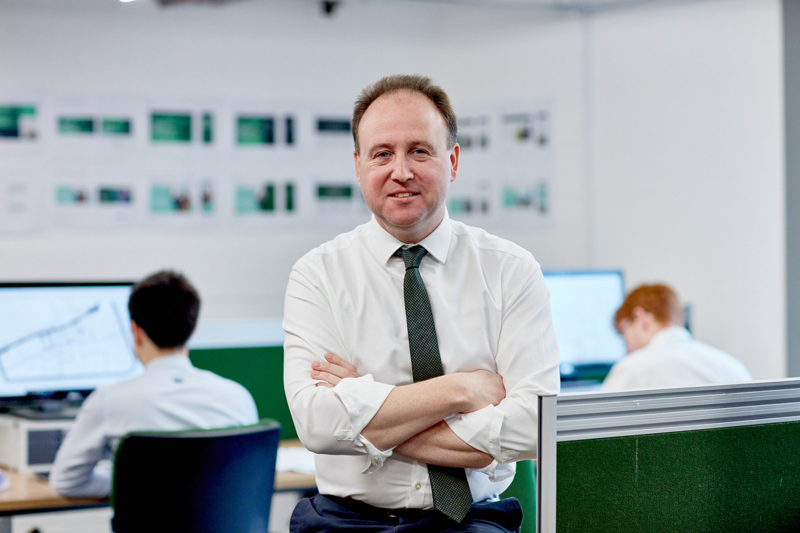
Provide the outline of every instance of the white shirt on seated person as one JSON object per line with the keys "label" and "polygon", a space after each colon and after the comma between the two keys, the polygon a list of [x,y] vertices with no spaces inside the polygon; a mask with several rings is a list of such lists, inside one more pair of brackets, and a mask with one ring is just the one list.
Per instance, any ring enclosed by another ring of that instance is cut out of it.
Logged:
{"label": "white shirt on seated person", "polygon": [[[752,380],[751,375],[744,365],[732,356],[718,349],[693,339],[689,331],[677,324],[680,313],[677,309],[671,314],[676,318],[665,322],[658,319],[655,314],[639,306],[632,307],[627,318],[620,319],[620,314],[626,304],[624,303],[614,320],[626,343],[629,354],[614,365],[602,385],[602,390],[607,392],[640,389],[665,388],[723,383],[734,383]],[[670,289],[662,285],[652,285],[639,288],[645,291],[662,291],[677,302],[677,298]],[[632,297],[636,298],[633,290],[626,302]]]}
{"label": "white shirt on seated person", "polygon": [[71,429],[59,449],[50,474],[50,484],[57,493],[71,497],[104,497],[109,495],[111,482],[111,466],[100,462],[110,448],[113,452],[123,436],[131,431],[173,431],[193,429],[206,429],[255,424],[258,420],[257,409],[250,393],[240,384],[205,370],[195,368],[190,362],[186,348],[168,350],[160,349],[149,340],[143,330],[133,323],[135,353],[145,366],[143,376],[98,388],[85,401]]}

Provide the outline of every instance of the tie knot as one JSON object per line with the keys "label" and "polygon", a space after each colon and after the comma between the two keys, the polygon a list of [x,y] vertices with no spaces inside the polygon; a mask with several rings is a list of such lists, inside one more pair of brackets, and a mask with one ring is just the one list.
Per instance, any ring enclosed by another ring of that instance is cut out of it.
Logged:
{"label": "tie knot", "polygon": [[399,252],[405,264],[406,271],[412,268],[418,268],[423,258],[427,253],[426,249],[420,245],[416,245],[408,248],[401,248]]}

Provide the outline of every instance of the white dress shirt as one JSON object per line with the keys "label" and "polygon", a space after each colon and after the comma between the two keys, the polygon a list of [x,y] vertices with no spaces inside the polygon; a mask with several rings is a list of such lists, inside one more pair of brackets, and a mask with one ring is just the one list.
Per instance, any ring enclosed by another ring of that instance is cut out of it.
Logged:
{"label": "white dress shirt", "polygon": [[[432,498],[426,464],[378,450],[361,434],[395,385],[413,383],[403,293],[404,265],[402,259],[393,255],[402,244],[372,220],[314,249],[296,263],[290,275],[284,308],[285,356],[284,379],[287,398],[300,440],[316,454],[317,484],[321,494],[348,496],[384,508],[432,508]],[[512,482],[515,461],[535,457],[537,437],[537,394],[552,395],[559,391],[558,352],[550,316],[549,297],[540,268],[530,253],[512,243],[445,217],[439,227],[420,243],[429,251],[419,269],[431,301],[444,373],[483,369],[502,374],[507,395],[500,404],[446,419],[449,426],[467,444],[494,457],[493,463],[484,469],[466,469],[474,502],[497,496]],[[353,363],[361,377],[344,379],[334,388],[316,387],[310,375],[312,360],[322,360],[328,350]]]}
{"label": "white dress shirt", "polygon": [[688,331],[682,327],[672,326],[659,331],[646,346],[630,353],[614,365],[602,385],[602,391],[616,391],[638,389],[665,388],[722,383],[733,383],[752,380],[750,374],[741,362],[725,352],[693,339]]}
{"label": "white dress shirt", "polygon": [[145,366],[144,373],[136,378],[98,388],[84,402],[74,424],[59,449],[50,474],[50,483],[54,490],[63,495],[77,497],[85,496],[102,497],[110,493],[110,465],[98,465],[107,449],[114,450],[122,436],[132,431],[164,431],[215,428],[253,424],[258,421],[256,406],[249,392],[239,384],[208,371],[194,368],[187,355],[165,355],[155,359]]}

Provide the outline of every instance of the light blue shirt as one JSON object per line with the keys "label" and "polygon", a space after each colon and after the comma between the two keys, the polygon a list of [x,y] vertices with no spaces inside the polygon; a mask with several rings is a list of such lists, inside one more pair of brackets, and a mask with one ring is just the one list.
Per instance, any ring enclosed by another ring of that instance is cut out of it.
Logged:
{"label": "light blue shirt", "polygon": [[162,356],[150,362],[140,377],[98,388],[86,399],[71,429],[59,449],[50,474],[50,483],[54,490],[62,495],[76,497],[104,497],[110,493],[111,465],[99,464],[107,448],[114,450],[122,436],[133,431],[164,431],[217,428],[253,424],[258,420],[256,406],[249,392],[239,384],[208,371],[194,368],[186,355],[177,354]]}

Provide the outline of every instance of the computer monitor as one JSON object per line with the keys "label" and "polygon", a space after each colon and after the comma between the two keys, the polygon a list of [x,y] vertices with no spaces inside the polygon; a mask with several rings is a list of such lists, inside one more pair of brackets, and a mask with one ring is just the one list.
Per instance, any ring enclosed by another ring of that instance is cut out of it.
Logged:
{"label": "computer monitor", "polygon": [[561,271],[543,271],[545,282],[550,292],[550,301],[555,333],[561,356],[561,376],[563,381],[575,381],[580,380],[601,381],[615,362],[626,354],[625,342],[613,327],[613,315],[624,300],[624,289],[623,276],[621,270],[559,270]]}
{"label": "computer monitor", "polygon": [[100,386],[138,375],[142,370],[142,366],[133,354],[129,315],[127,305],[132,282],[71,282],[67,283],[0,283],[0,402],[10,403],[13,398],[19,403],[26,399],[57,398],[72,392],[86,393]]}

